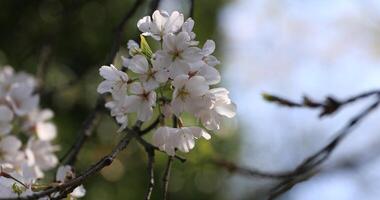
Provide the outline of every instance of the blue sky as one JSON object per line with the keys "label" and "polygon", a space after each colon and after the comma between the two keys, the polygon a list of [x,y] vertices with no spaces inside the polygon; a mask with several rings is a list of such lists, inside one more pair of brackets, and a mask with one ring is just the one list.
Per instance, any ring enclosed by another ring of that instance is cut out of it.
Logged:
{"label": "blue sky", "polygon": [[[241,155],[241,163],[263,169],[277,171],[292,169],[308,155],[312,153],[329,141],[336,131],[356,112],[371,103],[371,99],[348,108],[336,115],[319,120],[317,111],[293,110],[266,103],[261,98],[261,92],[269,92],[297,100],[305,94],[320,100],[331,94],[339,98],[344,98],[361,92],[380,87],[380,38],[380,15],[377,14],[380,9],[380,1],[327,1],[310,1],[238,0],[231,2],[221,13],[219,19],[220,28],[224,35],[223,51],[224,75],[224,82],[231,91],[232,97],[238,106],[238,119],[244,130],[242,134],[244,146]],[[334,165],[353,155],[366,155],[380,144],[379,112],[372,116],[354,131],[325,165],[326,172],[294,188],[284,199],[321,199],[332,200],[377,199],[380,194],[378,187],[380,183],[380,158],[362,164],[358,169],[348,171],[332,170]],[[246,192],[266,187],[264,183],[235,176],[232,180],[230,195],[235,198],[244,196]],[[317,190],[321,195],[314,195]]]}

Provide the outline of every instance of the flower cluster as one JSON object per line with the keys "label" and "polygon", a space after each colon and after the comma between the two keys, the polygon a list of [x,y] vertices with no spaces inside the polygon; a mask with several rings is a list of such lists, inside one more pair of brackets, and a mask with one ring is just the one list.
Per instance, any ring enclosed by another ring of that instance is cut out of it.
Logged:
{"label": "flower cluster", "polygon": [[58,160],[55,153],[59,148],[51,142],[56,138],[57,133],[56,126],[50,121],[53,116],[53,112],[48,109],[39,109],[39,95],[35,93],[37,82],[32,76],[25,73],[16,73],[9,65],[0,69],[0,171],[0,198],[6,198],[15,197],[32,193],[31,188],[36,184],[36,180],[44,177],[44,171],[49,170],[57,166]]}
{"label": "flower cluster", "polygon": [[[122,57],[124,66],[126,70],[122,71],[113,66],[102,66],[99,71],[101,75],[105,80],[98,85],[98,93],[111,93],[112,99],[105,104],[120,125],[120,131],[128,127],[128,114],[137,113],[137,119],[143,122],[151,119],[155,109],[161,114],[170,117],[174,115],[180,127],[168,127],[163,120],[160,126],[153,135],[153,144],[170,155],[174,155],[176,149],[186,153],[194,147],[195,139],[202,138],[209,139],[210,135],[203,129],[195,126],[187,127],[182,123],[181,117],[183,113],[188,113],[197,118],[207,130],[218,130],[223,117],[234,118],[236,108],[229,98],[227,88],[212,88],[222,80],[219,73],[215,67],[219,62],[217,58],[212,55],[215,49],[215,42],[208,39],[200,49],[199,42],[195,40],[196,35],[193,31],[194,21],[189,17],[185,22],[183,14],[175,11],[170,14],[164,11],[155,11],[152,16],[146,16],[139,20],[137,24],[138,29],[142,32],[140,44],[132,40],[128,42],[129,58]],[[153,52],[145,37],[150,37],[157,42],[158,49]]]}

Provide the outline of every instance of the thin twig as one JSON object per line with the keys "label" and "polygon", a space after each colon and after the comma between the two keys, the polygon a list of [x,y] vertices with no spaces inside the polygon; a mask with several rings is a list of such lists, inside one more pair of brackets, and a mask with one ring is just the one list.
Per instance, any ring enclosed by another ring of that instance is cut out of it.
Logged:
{"label": "thin twig", "polygon": [[149,13],[150,15],[154,14],[152,13],[159,8],[160,0],[151,0]]}
{"label": "thin twig", "polygon": [[129,11],[127,12],[115,30],[115,34],[112,46],[110,52],[105,61],[106,66],[107,65],[111,64],[116,56],[118,51],[119,51],[121,45],[122,39],[123,34],[125,26],[129,20],[137,11],[142,4],[143,4],[144,0],[136,0]]}
{"label": "thin twig", "polygon": [[146,134],[155,128],[156,128],[160,121],[163,116],[161,115],[159,115],[155,121],[146,128],[140,131],[140,135],[144,135]]}
{"label": "thin twig", "polygon": [[75,142],[70,148],[65,155],[61,158],[61,162],[65,161],[64,164],[69,165],[73,165],[76,161],[79,153],[88,137],[90,136],[100,120],[101,116],[101,114],[102,106],[104,102],[102,99],[98,99],[99,102],[97,102],[95,110],[93,110],[83,123],[77,134],[77,137]]}
{"label": "thin twig", "polygon": [[190,0],[190,9],[189,14],[190,18],[193,18],[194,16],[194,5],[195,7],[194,3],[195,5],[195,0]]}
{"label": "thin twig", "polygon": [[[164,174],[163,181],[164,190],[163,195],[163,199],[166,200],[168,195],[169,180],[170,180],[171,169],[173,158],[173,156],[168,156],[168,159]],[[174,114],[172,117],[173,124],[173,128],[177,128],[178,126],[178,119]]]}
{"label": "thin twig", "polygon": [[[76,162],[76,158],[80,151],[83,145],[98,123],[102,108],[103,108],[104,100],[101,96],[99,96],[95,107],[92,113],[88,115],[82,127],[78,132],[77,137],[75,142],[66,154],[65,153],[64,159],[67,161],[64,163],[72,165]],[[115,30],[115,34],[112,46],[110,52],[105,61],[105,64],[109,64],[112,63],[116,55],[120,48],[124,28],[127,22],[135,13],[143,2],[143,0],[136,0],[132,7],[126,14],[121,21]]]}
{"label": "thin twig", "polygon": [[342,100],[338,100],[337,98],[329,96],[323,101],[321,102],[316,101],[306,96],[304,96],[302,102],[298,102],[274,95],[264,93],[263,98],[269,102],[277,103],[278,104],[282,106],[293,107],[297,108],[320,109],[321,111],[319,116],[321,117],[333,114],[344,106],[348,105],[371,96],[378,95],[380,94],[380,90],[372,90],[374,91],[370,91],[356,95],[352,97]]}
{"label": "thin twig", "polygon": [[148,186],[147,193],[145,197],[146,200],[150,200],[153,191],[154,185],[154,170],[153,166],[154,164],[154,160],[155,152],[153,148],[145,148],[148,158],[148,173],[149,177],[148,182],[149,180]]}
{"label": "thin twig", "polygon": [[168,159],[164,174],[163,181],[164,188],[163,199],[166,200],[168,195],[169,180],[170,180],[171,169],[173,158],[172,156],[168,156]]}

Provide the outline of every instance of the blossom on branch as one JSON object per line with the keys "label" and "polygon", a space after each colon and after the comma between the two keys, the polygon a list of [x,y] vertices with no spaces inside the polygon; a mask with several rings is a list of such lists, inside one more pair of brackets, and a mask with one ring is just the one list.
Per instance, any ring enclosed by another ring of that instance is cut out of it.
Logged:
{"label": "blossom on branch", "polygon": [[[175,11],[170,14],[165,11],[155,11],[152,16],[146,16],[138,21],[137,26],[142,33],[140,37],[140,44],[131,40],[127,43],[129,56],[122,56],[124,71],[113,66],[103,66],[100,70],[100,75],[106,79],[98,87],[98,93],[111,92],[113,97],[105,104],[120,125],[119,131],[124,130],[128,125],[128,115],[133,113],[137,114],[137,120],[143,122],[150,121],[155,112],[160,116],[170,117],[175,114],[176,121],[171,124],[162,119],[153,135],[153,144],[170,155],[174,155],[176,150],[187,153],[194,148],[196,140],[200,138],[211,139],[210,135],[201,127],[193,126],[187,127],[181,118],[184,113],[190,114],[200,121],[200,125],[209,130],[219,130],[223,118],[233,118],[236,113],[236,107],[229,97],[229,91],[224,88],[215,88],[214,85],[220,82],[221,76],[216,67],[220,62],[213,54],[215,50],[215,41],[207,40],[200,49],[196,36],[193,30],[195,22],[190,18],[185,21],[182,13]],[[158,45],[151,45],[159,48],[153,50],[144,36],[151,37]],[[119,92],[113,92],[114,88],[121,88]]]}
{"label": "blossom on branch", "polygon": [[[0,68],[0,198],[8,198],[29,195],[33,193],[31,189],[36,184],[39,179],[44,177],[44,172],[53,168],[57,165],[58,159],[55,153],[58,149],[53,142],[57,135],[56,125],[50,121],[53,116],[53,112],[48,109],[39,109],[39,96],[36,92],[37,81],[30,75],[23,73],[17,73],[9,66]],[[24,143],[25,139],[28,142]]]}

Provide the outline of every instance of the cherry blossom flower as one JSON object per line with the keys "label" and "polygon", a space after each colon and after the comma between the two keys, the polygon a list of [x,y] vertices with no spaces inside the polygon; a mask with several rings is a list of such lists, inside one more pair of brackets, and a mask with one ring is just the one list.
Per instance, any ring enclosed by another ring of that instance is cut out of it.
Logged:
{"label": "cherry blossom flower", "polygon": [[20,147],[21,149],[22,144],[20,140],[16,137],[12,135],[7,135],[9,136],[6,136],[0,140],[0,155],[1,159],[0,163],[2,164],[6,164],[7,163],[12,165],[12,167],[15,165],[19,167],[20,165],[21,167],[22,159],[24,159],[24,154],[22,153]]}
{"label": "cherry blossom flower", "polygon": [[13,84],[10,89],[10,90],[6,99],[11,106],[16,115],[21,116],[23,116],[37,108],[39,101],[39,96],[33,94],[34,88],[29,85],[25,84]]}
{"label": "cherry blossom flower", "polygon": [[[53,117],[53,113],[48,109],[40,110],[38,106],[39,100],[39,95],[35,92],[37,84],[36,80],[28,74],[24,73],[17,73],[9,66],[0,69],[0,162],[1,172],[7,173],[19,181],[4,177],[0,177],[0,197],[8,198],[28,195],[33,193],[31,186],[37,179],[44,177],[44,171],[55,167],[59,160],[54,153],[58,148],[49,142],[56,137],[56,128],[54,124],[48,121]],[[31,134],[27,135],[28,144],[25,144],[14,134],[19,132],[26,133],[35,133],[37,137]],[[15,132],[11,132],[13,127]]]}
{"label": "cherry blossom flower", "polygon": [[102,66],[99,70],[100,75],[105,79],[104,81],[100,83],[97,89],[98,92],[102,94],[108,92],[109,92],[115,95],[119,95],[126,91],[127,90],[128,76],[127,74],[119,70],[112,65],[108,66]]}
{"label": "cherry blossom flower", "polygon": [[138,29],[146,36],[150,36],[156,40],[160,40],[166,35],[170,33],[174,33],[180,30],[182,25],[184,22],[184,15],[176,11],[173,12],[169,15],[167,12],[163,11],[159,11],[157,10],[153,13],[152,18],[150,16],[146,16],[139,20],[137,24]]}
{"label": "cherry blossom flower", "polygon": [[36,133],[39,139],[43,140],[50,141],[56,138],[57,132],[56,127],[53,123],[48,121],[54,116],[54,115],[52,111],[48,109],[41,110],[37,109],[28,114],[28,119],[24,125],[24,130],[29,131],[27,130],[31,130]]}
{"label": "cherry blossom flower", "polygon": [[236,106],[235,104],[231,102],[230,98],[228,97],[229,91],[224,88],[216,88],[209,90],[209,91],[207,95],[209,95],[213,102],[213,106],[209,109],[199,109],[199,111],[195,116],[199,118],[204,126],[208,129],[211,130],[216,130],[220,129],[220,125],[223,118],[224,117],[231,118],[235,116],[236,114]]}
{"label": "cherry blossom flower", "polygon": [[175,156],[175,150],[179,149],[178,150],[186,153],[193,149],[195,145],[195,140],[202,137],[208,140],[212,137],[206,132],[202,129],[198,127],[192,127],[172,128],[167,126],[158,128],[154,134],[153,139],[153,144],[161,149],[159,150],[165,151],[168,155]]}
{"label": "cherry blossom flower", "polygon": [[[223,118],[230,118],[236,115],[236,107],[228,96],[228,90],[221,88],[212,88],[221,81],[221,75],[215,67],[221,62],[213,54],[215,50],[215,41],[207,40],[201,49],[193,31],[195,21],[190,18],[184,21],[183,15],[174,10],[170,15],[164,11],[155,11],[152,17],[146,16],[138,21],[137,25],[142,34],[140,44],[130,40],[127,45],[129,52],[127,57],[122,56],[122,63],[125,68],[125,73],[134,78],[128,82],[128,90],[124,88],[117,96],[113,94],[110,100],[105,104],[111,114],[120,125],[119,132],[127,127],[129,114],[137,114],[137,120],[144,122],[150,120],[154,111],[168,118],[174,115],[180,120],[183,113],[190,114],[199,120],[206,129],[213,130],[219,130]],[[194,148],[195,140],[201,137],[209,139],[210,135],[199,127],[183,127],[182,123],[179,128],[171,128],[165,125],[166,121],[162,120],[161,127],[154,132],[153,139],[155,145],[170,155],[174,155],[176,150],[187,152]],[[112,86],[104,87],[102,82],[98,87],[106,89],[97,91],[100,93],[110,92]],[[151,36],[158,45],[149,45],[144,36]],[[117,85],[113,83],[108,85]]]}
{"label": "cherry blossom flower", "polygon": [[58,147],[53,145],[48,141],[38,140],[34,137],[32,137],[28,140],[25,152],[30,163],[32,163],[36,166],[40,168],[42,170],[48,170],[54,168],[58,163],[58,159],[54,153],[54,152],[58,150]]}
{"label": "cherry blossom flower", "polygon": [[113,99],[113,100],[107,102],[105,105],[106,108],[110,109],[111,115],[111,116],[115,117],[116,120],[121,126],[118,131],[119,132],[120,132],[125,129],[128,125],[128,118],[127,114],[130,113],[130,108],[128,99],[129,97],[125,95],[120,95],[122,96],[115,96]]}
{"label": "cherry blossom flower", "polygon": [[128,67],[130,70],[140,75],[139,79],[141,81],[145,88],[152,90],[158,87],[159,83],[163,83],[167,81],[168,79],[168,75],[169,75],[166,69],[160,65],[157,65],[155,61],[152,67],[150,67],[148,60],[144,57],[146,56],[139,55],[135,55],[130,61]]}
{"label": "cherry blossom flower", "polygon": [[173,83],[174,89],[175,87],[173,94],[173,99],[171,103],[173,112],[178,116],[184,111],[191,111],[196,102],[192,101],[195,99],[203,95],[208,91],[209,87],[204,78],[205,77],[198,76],[194,76],[190,77],[187,75],[179,75],[174,79]]}
{"label": "cherry blossom flower", "polygon": [[198,62],[202,57],[201,50],[197,47],[190,46],[190,42],[191,40],[189,35],[185,32],[180,32],[178,35],[172,34],[165,35],[163,41],[163,50],[158,50],[155,54],[156,57],[159,58],[162,63],[159,63],[163,66],[167,66],[170,73],[170,78],[174,79],[176,76],[180,75],[185,74],[189,71],[192,66],[192,64]]}
{"label": "cherry blossom flower", "polygon": [[153,108],[152,108],[156,103],[156,94],[155,92],[144,87],[141,83],[136,82],[131,84],[130,89],[131,93],[135,95],[133,95],[129,96],[128,100],[131,111],[137,113],[137,118],[142,121],[146,121],[150,119],[153,113]]}

